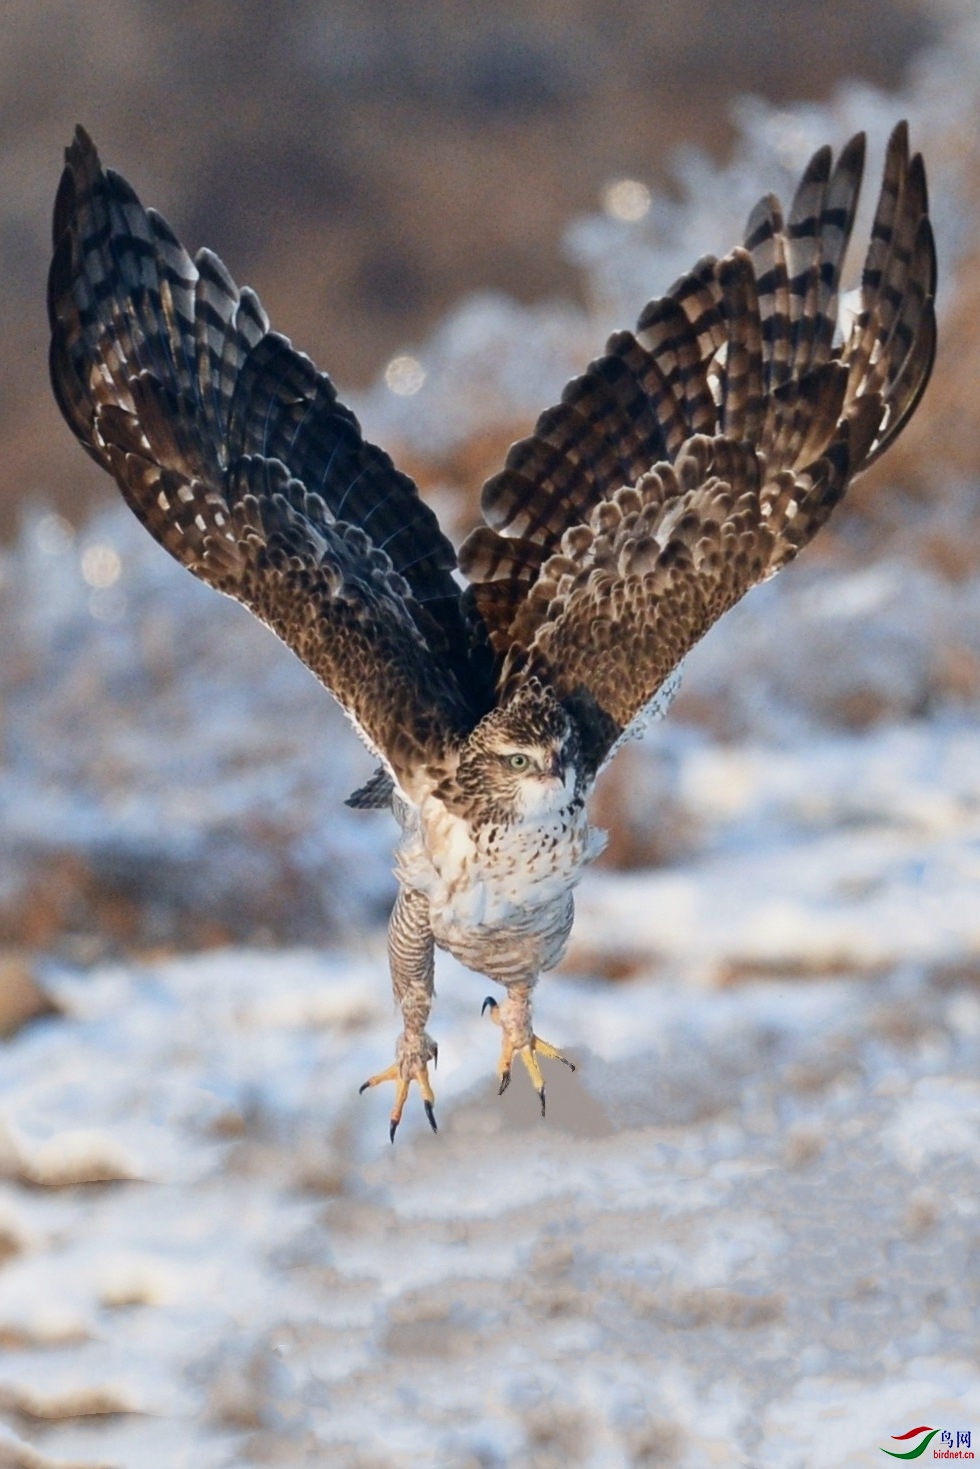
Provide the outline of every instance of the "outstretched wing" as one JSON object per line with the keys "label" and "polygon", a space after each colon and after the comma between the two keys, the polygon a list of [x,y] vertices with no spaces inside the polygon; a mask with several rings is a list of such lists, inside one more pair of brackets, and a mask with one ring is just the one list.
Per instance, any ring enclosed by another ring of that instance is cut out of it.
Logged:
{"label": "outstretched wing", "polygon": [[87,451],[115,477],[129,505],[163,547],[199,577],[246,604],[288,644],[334,694],[400,782],[439,751],[450,732],[471,727],[488,702],[468,657],[452,548],[414,486],[379,449],[364,441],[354,415],[338,401],[332,382],[270,326],[255,293],[238,289],[218,258],[204,249],[192,261],[161,216],[143,206],[123,178],[101,167],[94,145],[80,127],[69,149],[54,212],[54,254],[49,279],[52,383],[62,414]]}
{"label": "outstretched wing", "polygon": [[840,274],[854,220],[864,161],[864,136],[852,138],[833,167],[830,149],[820,149],[804,173],[787,220],[772,195],[761,201],[749,218],[744,245],[720,261],[708,256],[642,313],[636,333],[620,333],[508,457],[506,469],[483,487],[485,520],[461,547],[460,564],[473,583],[468,594],[497,656],[500,691],[533,672],[549,681],[579,719],[590,767],[596,770],[628,728],[641,720],[683,655],[748,589],[784,566],[824,523],[852,477],[879,456],[907,422],[929,379],[935,347],[935,258],[921,156],[910,157],[905,123],[893,131],[862,280],[859,310],[843,345],[834,346]]}

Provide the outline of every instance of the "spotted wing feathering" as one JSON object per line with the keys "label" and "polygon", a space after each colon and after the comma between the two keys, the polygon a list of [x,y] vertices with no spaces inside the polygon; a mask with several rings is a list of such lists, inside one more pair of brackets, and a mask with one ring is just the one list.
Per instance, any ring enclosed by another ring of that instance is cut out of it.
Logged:
{"label": "spotted wing feathering", "polygon": [[364,1085],[395,1081],[392,1139],[411,1083],[417,1083],[435,1128],[428,1068],[437,1047],[425,1030],[432,1003],[435,944],[506,988],[504,1003],[487,1002],[502,1031],[500,1089],[520,1055],[545,1105],[538,1055],[564,1059],[531,1030],[531,994],[539,973],[557,964],[572,924],[574,883],[599,846],[584,805],[598,768],[670,693],[682,657],[732,604],[791,560],[823,525],[852,478],[888,448],[914,411],[929,378],[935,347],[935,259],[922,158],[910,155],[904,122],[891,137],[853,324],[837,342],[838,292],[863,174],[864,138],[813,155],[786,218],[772,195],[751,212],[744,243],[720,260],[707,256],[641,313],[636,332],[619,332],[483,488],[484,523],[465,540],[458,560],[471,585],[460,592],[452,549],[412,483],[363,435],[326,376],[271,328],[254,293],[238,289],[217,257],[204,249],[192,261],[167,225],[99,157],[81,128],[69,149],[56,203],[49,297],[52,384],[64,418],[155,538],[197,576],[244,603],[273,628],[335,695],[383,764],[350,804],[392,807],[402,828],[397,861],[400,889],[388,929],[392,984],[405,1023],[393,1065]]}
{"label": "spotted wing feathering", "polygon": [[159,214],[144,208],[124,178],[101,167],[94,146],[81,128],[68,151],[54,214],[54,253],[49,280],[52,382],[63,415],[88,452],[114,476],[131,508],[161,545],[197,576],[247,605],[287,643],[338,698],[370,746],[399,780],[438,755],[450,736],[470,728],[489,703],[467,654],[453,550],[414,485],[381,450],[364,441],[354,415],[339,402],[330,379],[273,330],[254,291],[238,289],[218,257],[204,249],[192,260]]}
{"label": "spotted wing feathering", "polygon": [[922,159],[909,156],[905,123],[892,133],[860,291],[860,307],[847,340],[835,346],[840,275],[851,234],[864,164],[864,135],[853,138],[833,167],[829,147],[813,156],[785,221],[777,199],[765,197],[749,218],[744,245],[720,261],[708,256],[642,313],[636,332],[613,335],[605,355],[566,388],[561,404],[541,416],[533,434],[511,448],[505,469],[483,488],[484,526],[472,533],[459,553],[474,609],[500,659],[500,691],[532,672],[545,676],[580,719],[590,770],[596,770],[692,645],[743,593],[787,564],[824,523],[851,479],[881,454],[909,419],[928,381],[935,347],[935,260]]}

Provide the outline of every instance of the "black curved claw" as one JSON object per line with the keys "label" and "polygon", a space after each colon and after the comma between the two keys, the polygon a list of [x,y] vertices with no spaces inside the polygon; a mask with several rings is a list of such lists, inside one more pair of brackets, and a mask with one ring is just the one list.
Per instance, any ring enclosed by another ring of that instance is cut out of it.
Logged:
{"label": "black curved claw", "polygon": [[360,1086],[358,1090],[358,1094],[361,1095],[368,1089],[370,1085],[370,1081],[366,1081],[365,1083]]}
{"label": "black curved claw", "polygon": [[542,1118],[544,1118],[546,1114],[546,1108],[545,1089],[543,1086],[538,1093],[540,1101]]}
{"label": "black curved claw", "polygon": [[481,1007],[481,1016],[485,1014],[489,1008],[497,1008],[497,1002],[493,996],[488,996],[485,999]]}
{"label": "black curved claw", "polygon": [[427,1100],[424,1103],[424,1108],[427,1119],[433,1133],[437,1133],[438,1129],[434,1112],[433,1103]]}
{"label": "black curved claw", "polygon": [[439,1048],[437,1042],[432,1042],[432,1058],[434,1069],[438,1069],[438,1062]]}
{"label": "black curved claw", "polygon": [[392,1119],[390,1123],[390,1128],[389,1135],[391,1144],[393,1144],[395,1140],[395,1136],[399,1125],[399,1120]]}
{"label": "black curved claw", "polygon": [[510,1083],[511,1077],[511,1072],[509,1066],[501,1075],[498,1095],[503,1095]]}

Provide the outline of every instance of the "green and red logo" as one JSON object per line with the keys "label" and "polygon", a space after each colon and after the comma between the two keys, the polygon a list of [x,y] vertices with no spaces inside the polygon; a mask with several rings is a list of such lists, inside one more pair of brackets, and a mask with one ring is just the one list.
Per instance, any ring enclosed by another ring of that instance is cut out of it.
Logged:
{"label": "green and red logo", "polygon": [[881,1451],[894,1458],[908,1461],[920,1458],[935,1438],[940,1434],[940,1444],[932,1450],[932,1459],[974,1459],[971,1449],[971,1432],[967,1430],[957,1430],[933,1428],[927,1425],[920,1425],[901,1434],[892,1436],[892,1442],[909,1443],[910,1447],[904,1450],[891,1450],[883,1447]]}
{"label": "green and red logo", "polygon": [[922,1435],[926,1435],[918,1444],[903,1452],[890,1450],[883,1448],[881,1451],[895,1458],[906,1460],[916,1459],[922,1455],[932,1440],[940,1430],[926,1426],[919,1426],[899,1435],[893,1435],[891,1440],[902,1442],[909,1441]]}

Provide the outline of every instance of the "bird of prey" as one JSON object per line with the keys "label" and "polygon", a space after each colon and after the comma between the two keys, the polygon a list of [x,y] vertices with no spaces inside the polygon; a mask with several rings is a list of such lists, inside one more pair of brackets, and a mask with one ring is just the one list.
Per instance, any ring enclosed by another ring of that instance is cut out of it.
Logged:
{"label": "bird of prey", "polygon": [[399,888],[389,925],[390,973],[403,1024],[394,1062],[360,1089],[393,1081],[392,1142],[413,1082],[436,1129],[429,1069],[438,1049],[428,1032],[436,945],[503,988],[503,999],[484,1002],[503,1033],[498,1075],[502,1092],[519,1056],[545,1106],[540,1057],[566,1060],[532,1030],[532,992],[540,974],[558,963],[572,926],[574,885],[603,842],[589,824],[585,803],[600,767],[667,702],[682,657],[730,606],[789,562],[825,522],[853,478],[886,450],[909,420],[928,382],[935,350],[935,255],[923,164],[901,122],[891,136],[855,310],[841,336],[837,295],[864,168],[865,137],[852,137],[836,160],[824,146],[807,165],[787,215],[771,194],[751,211],[743,242],[722,258],[705,257],[641,312],[636,330],[618,332],[482,488],[482,523],[455,552],[411,480],[365,438],[328,377],[271,326],[257,298],[206,248],[191,258],[168,225],[100,157],[81,127],[70,146],[55,206],[49,302],[53,391],[68,425],[158,542],[197,577],[245,604],[295,652],[340,703],[380,766],[349,804],[391,808],[402,830],[395,861]]}

